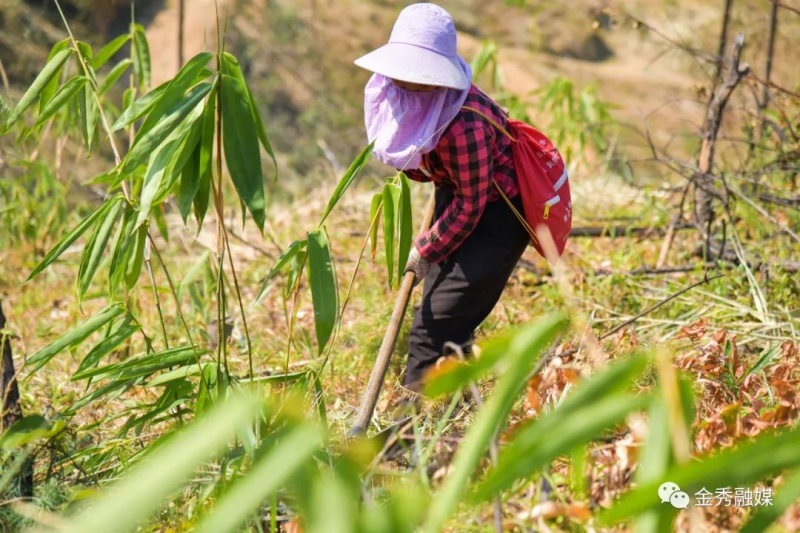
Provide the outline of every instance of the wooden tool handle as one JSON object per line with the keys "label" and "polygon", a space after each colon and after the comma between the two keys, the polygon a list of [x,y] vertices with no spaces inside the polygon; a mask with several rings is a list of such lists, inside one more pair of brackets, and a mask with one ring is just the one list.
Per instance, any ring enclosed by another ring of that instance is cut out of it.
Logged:
{"label": "wooden tool handle", "polygon": [[[365,433],[373,414],[378,398],[401,327],[414,285],[415,277],[414,272],[406,272],[403,276],[399,291],[385,335],[382,342],[365,392],[359,407],[355,422],[350,431],[350,436],[355,436]],[[435,202],[435,193],[432,191],[420,231],[424,232],[430,227],[433,217]]]}

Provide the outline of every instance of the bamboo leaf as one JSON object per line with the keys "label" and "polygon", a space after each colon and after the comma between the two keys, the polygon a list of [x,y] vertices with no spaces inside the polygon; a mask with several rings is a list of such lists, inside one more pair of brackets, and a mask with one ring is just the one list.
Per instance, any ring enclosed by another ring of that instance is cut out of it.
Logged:
{"label": "bamboo leaf", "polygon": [[97,54],[92,61],[92,65],[95,70],[99,69],[101,67],[112,57],[127,43],[130,38],[130,34],[123,34],[106,44]]}
{"label": "bamboo leaf", "polygon": [[200,84],[192,90],[182,99],[170,109],[154,127],[143,135],[138,135],[135,144],[120,165],[120,176],[125,176],[134,170],[150,157],[159,145],[167,139],[192,111],[197,108],[198,104],[211,89],[211,84]]}
{"label": "bamboo leaf", "polygon": [[178,193],[178,201],[180,213],[185,225],[186,224],[193,204],[200,187],[199,164],[201,152],[201,145],[197,141],[191,154],[180,173],[180,185]]}
{"label": "bamboo leaf", "polygon": [[382,200],[383,198],[381,193],[375,193],[371,201],[370,212],[370,217],[369,219],[371,224],[369,237],[370,241],[372,259],[374,260],[377,251],[378,239],[379,219],[376,219],[382,206]]}
{"label": "bamboo leaf", "polygon": [[[527,434],[516,439],[501,453],[497,466],[490,471],[486,480],[479,485],[474,496],[475,501],[484,500],[512,485],[514,481],[528,477],[560,455],[566,455],[577,446],[587,443],[621,421],[631,412],[647,405],[651,399],[647,396],[643,395],[637,397],[630,394],[611,394],[597,398],[592,402],[573,410],[569,414],[560,413],[559,408],[545,416],[549,420],[541,424],[534,422],[524,428]],[[545,425],[550,431],[542,433],[545,429]]]}
{"label": "bamboo leaf", "polygon": [[498,379],[494,391],[477,415],[456,453],[449,473],[433,502],[423,530],[429,533],[438,533],[452,514],[467,488],[470,479],[482,459],[490,441],[507,418],[508,414],[527,381],[527,377],[546,346],[550,344],[555,336],[567,326],[568,318],[562,314],[552,314],[519,330],[514,336],[508,346],[509,350],[505,357],[506,365],[505,372]]}
{"label": "bamboo leaf", "polygon": [[111,71],[109,71],[99,89],[99,94],[103,95],[110,90],[119,79],[132,64],[132,61],[128,58],[126,58],[113,67]]}
{"label": "bamboo leaf", "polygon": [[402,279],[404,270],[408,260],[414,236],[413,231],[413,220],[410,188],[407,176],[403,173],[400,174],[400,193],[398,202],[399,207],[396,214],[398,219],[398,239],[399,243],[398,247],[397,276],[398,281]]}
{"label": "bamboo leaf", "polygon": [[254,395],[236,394],[204,416],[198,418],[181,430],[175,436],[148,455],[146,461],[141,461],[130,469],[123,478],[101,493],[95,502],[74,514],[61,530],[67,533],[83,533],[89,531],[131,531],[151,516],[169,496],[186,483],[204,462],[225,450],[237,429],[256,420],[262,412],[262,402]]}
{"label": "bamboo leaf", "polygon": [[161,374],[146,383],[145,386],[150,387],[165,385],[177,380],[201,374],[205,367],[206,366],[213,363],[206,363],[199,367],[194,363],[187,364],[189,365],[179,367],[173,370]]}
{"label": "bamboo leaf", "polygon": [[197,357],[207,354],[208,350],[202,350],[189,346],[182,346],[131,358],[124,361],[95,368],[86,368],[75,373],[72,377],[72,381],[89,378],[124,380],[148,376],[160,370],[177,365],[181,366],[189,363],[196,362]]}
{"label": "bamboo leaf", "polygon": [[54,341],[39,351],[27,360],[26,366],[33,366],[31,374],[36,372],[63,349],[79,344],[93,333],[118,316],[125,312],[125,307],[121,304],[114,304],[105,308],[96,315],[70,330]]}
{"label": "bamboo leaf", "polygon": [[61,255],[67,249],[90,227],[100,218],[104,216],[109,209],[119,197],[107,201],[86,218],[64,237],[59,243],[55,245],[29,275],[25,281],[26,284],[39,274]]}
{"label": "bamboo leaf", "polygon": [[296,240],[290,244],[277,260],[265,278],[261,282],[261,287],[257,296],[252,306],[258,305],[266,293],[270,280],[282,270],[307,246],[308,242],[307,240]]}
{"label": "bamboo leaf", "polygon": [[130,289],[136,284],[140,275],[143,263],[146,239],[147,235],[147,227],[146,224],[138,227],[131,236],[133,247],[126,264],[125,269],[125,280],[127,288]]}
{"label": "bamboo leaf", "polygon": [[203,113],[203,126],[200,143],[200,149],[197,191],[194,196],[194,206],[195,218],[201,228],[209,203],[212,173],[216,116],[217,91],[219,90],[219,78],[215,78],[213,86],[206,101]]}
{"label": "bamboo leaf", "polygon": [[[648,420],[647,437],[643,447],[636,471],[636,484],[642,484],[662,477],[671,464],[672,454],[670,439],[664,437],[670,431],[667,405],[661,390],[653,394],[653,399],[648,411]],[[635,531],[667,533],[672,532],[672,522],[678,511],[670,505],[660,507],[638,517],[635,523]]]}
{"label": "bamboo leaf", "polygon": [[111,382],[85,395],[67,408],[64,412],[65,416],[74,414],[80,409],[100,398],[105,398],[106,401],[110,400],[119,396],[133,387],[138,384],[141,380],[130,380],[126,381],[119,381]]}
{"label": "bamboo leaf", "polygon": [[223,74],[220,89],[221,93],[223,141],[226,164],[235,187],[240,198],[250,212],[258,228],[263,232],[265,217],[265,200],[263,179],[256,127],[253,118],[246,88],[241,81],[231,76]]}
{"label": "bamboo leaf", "polygon": [[93,87],[97,87],[97,82],[95,70],[92,65],[93,52],[91,46],[87,42],[77,41],[77,48],[84,61],[86,68],[84,71],[84,75],[88,77]]}
{"label": "bamboo leaf", "polygon": [[142,89],[149,87],[151,82],[151,60],[149,48],[144,27],[135,23],[133,34],[133,44],[135,49],[134,58],[134,72],[139,84]]}
{"label": "bamboo leaf", "polygon": [[[42,89],[39,98],[39,112],[41,114],[47,104],[56,92],[58,88],[60,80],[63,64],[51,77]],[[48,63],[60,52],[64,50],[69,50],[70,42],[69,38],[65,38],[54,45],[48,56]]]}
{"label": "bamboo leaf", "polygon": [[94,136],[96,128],[98,114],[96,101],[94,95],[93,90],[91,86],[85,85],[83,89],[83,97],[79,99],[81,119],[82,119],[82,130],[87,150],[91,153]]}
{"label": "bamboo leaf", "polygon": [[244,522],[274,493],[294,477],[306,463],[312,459],[314,452],[320,447],[320,436],[317,428],[304,424],[282,437],[278,443],[267,449],[263,455],[253,466],[247,474],[234,483],[215,505],[213,509],[197,527],[197,533],[211,533],[239,531]]}
{"label": "bamboo leaf", "polygon": [[48,102],[41,111],[38,119],[34,127],[37,128],[47,121],[75,96],[76,93],[84,87],[88,80],[85,76],[76,76],[62,85],[55,94]]}
{"label": "bamboo leaf", "polygon": [[109,267],[109,298],[114,297],[124,277],[127,263],[134,246],[134,226],[136,219],[136,212],[131,206],[126,206],[122,224],[120,224],[118,234],[112,247],[113,252]]}
{"label": "bamboo leaf", "polygon": [[393,192],[391,184],[387,183],[383,189],[383,227],[385,256],[387,269],[388,281],[389,287],[393,286],[394,258],[395,244],[394,240],[395,236],[395,208],[396,204],[394,200],[395,196]]}
{"label": "bamboo leaf", "polygon": [[164,93],[170,82],[166,82],[149,92],[131,104],[125,107],[124,111],[111,127],[112,131],[117,131],[127,127],[150,111],[155,105]]}
{"label": "bamboo leaf", "polygon": [[291,261],[290,267],[287,275],[286,282],[284,286],[284,298],[287,299],[297,287],[304,269],[308,254],[306,250],[300,250]]}
{"label": "bamboo leaf", "polygon": [[121,198],[117,197],[112,200],[112,205],[102,219],[98,223],[89,241],[85,247],[82,256],[78,274],[77,293],[79,305],[88,288],[100,263],[103,254],[106,248],[116,221],[118,215],[123,206],[124,202]]}
{"label": "bamboo leaf", "polygon": [[325,211],[319,224],[321,226],[325,221],[327,217],[358,175],[371,156],[374,145],[374,143],[370,143],[355,159],[340,180],[328,203]]}
{"label": "bamboo leaf", "polygon": [[800,501],[800,468],[796,468],[785,476],[785,481],[777,488],[772,505],[759,507],[748,522],[740,529],[740,533],[759,533],[766,530],[785,513],[788,508]]}
{"label": "bamboo leaf", "polygon": [[222,57],[222,72],[234,78],[239,81],[246,91],[253,122],[255,126],[258,138],[272,160],[275,172],[275,178],[277,181],[277,174],[278,170],[276,158],[264,126],[254,98],[245,79],[237,59],[231,54],[227,52],[223,52]]}
{"label": "bamboo leaf", "polygon": [[143,223],[151,214],[156,206],[166,199],[179,177],[182,169],[199,139],[201,122],[202,107],[199,103],[191,112],[189,116],[176,128],[151,157],[146,174],[140,201],[140,210],[137,225]]}
{"label": "bamboo leaf", "polygon": [[52,424],[43,417],[39,415],[28,415],[17,421],[4,432],[0,438],[0,449],[6,451],[15,449],[43,438],[51,437],[64,430],[65,424],[63,420],[59,420]]}
{"label": "bamboo leaf", "polygon": [[659,506],[661,501],[656,496],[658,487],[666,480],[675,483],[690,495],[705,487],[732,487],[743,486],[757,481],[765,476],[775,474],[786,468],[797,468],[800,464],[800,425],[780,433],[762,433],[753,440],[741,443],[734,448],[726,448],[703,460],[673,466],[661,478],[642,485],[624,495],[614,507],[599,516],[602,523],[608,524],[633,517]]}
{"label": "bamboo leaf", "polygon": [[[92,348],[92,350],[84,357],[75,373],[77,374],[94,367],[107,355],[135,333],[142,328],[138,325],[131,325],[127,319],[113,330],[110,335],[105,338]],[[77,378],[74,376],[70,379],[74,381]]]}
{"label": "bamboo leaf", "polygon": [[309,281],[311,288],[314,311],[316,333],[318,344],[318,353],[322,353],[333,332],[339,313],[338,287],[333,260],[327,236],[323,228],[308,233],[308,243]]}
{"label": "bamboo leaf", "polygon": [[201,53],[190,59],[168,83],[165,89],[152,108],[147,117],[142,124],[139,132],[139,136],[144,136],[150,131],[184,98],[188,90],[196,85],[211,74],[204,68],[213,55],[209,53]]}
{"label": "bamboo leaf", "polygon": [[57,76],[61,68],[72,53],[72,49],[64,49],[57,52],[48,62],[25,93],[9,116],[5,123],[4,132],[8,130],[19,118],[35,100],[52,79]]}

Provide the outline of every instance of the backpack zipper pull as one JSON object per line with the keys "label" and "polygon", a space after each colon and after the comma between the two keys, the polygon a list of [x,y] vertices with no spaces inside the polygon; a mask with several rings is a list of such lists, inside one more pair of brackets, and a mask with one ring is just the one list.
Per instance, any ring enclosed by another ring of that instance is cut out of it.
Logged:
{"label": "backpack zipper pull", "polygon": [[548,203],[546,203],[544,208],[543,219],[547,219],[549,218],[550,204]]}

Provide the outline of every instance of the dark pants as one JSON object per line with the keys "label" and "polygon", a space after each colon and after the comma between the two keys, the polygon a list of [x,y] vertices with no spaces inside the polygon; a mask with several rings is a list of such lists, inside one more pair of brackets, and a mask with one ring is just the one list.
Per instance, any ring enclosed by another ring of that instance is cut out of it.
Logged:
{"label": "dark pants", "polygon": [[[488,204],[475,229],[454,253],[438,264],[433,264],[425,279],[422,305],[416,312],[409,335],[409,353],[405,381],[407,387],[417,390],[425,371],[442,356],[444,346],[448,341],[464,347],[469,345],[475,330],[490,313],[498,301],[506,284],[529,241],[529,235],[502,198]],[[437,188],[435,218],[439,218],[453,197],[451,188]],[[522,212],[521,202],[518,196],[511,201]]]}

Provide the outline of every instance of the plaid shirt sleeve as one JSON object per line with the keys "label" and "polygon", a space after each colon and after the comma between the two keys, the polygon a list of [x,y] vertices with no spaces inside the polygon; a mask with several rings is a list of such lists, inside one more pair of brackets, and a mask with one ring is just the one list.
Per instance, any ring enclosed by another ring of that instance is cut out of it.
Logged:
{"label": "plaid shirt sleeve", "polygon": [[476,226],[486,206],[491,188],[492,151],[494,132],[490,129],[476,125],[466,125],[454,124],[449,133],[441,141],[437,151],[455,189],[453,199],[430,229],[417,238],[415,245],[422,257],[437,263],[452,254],[472,232]]}

